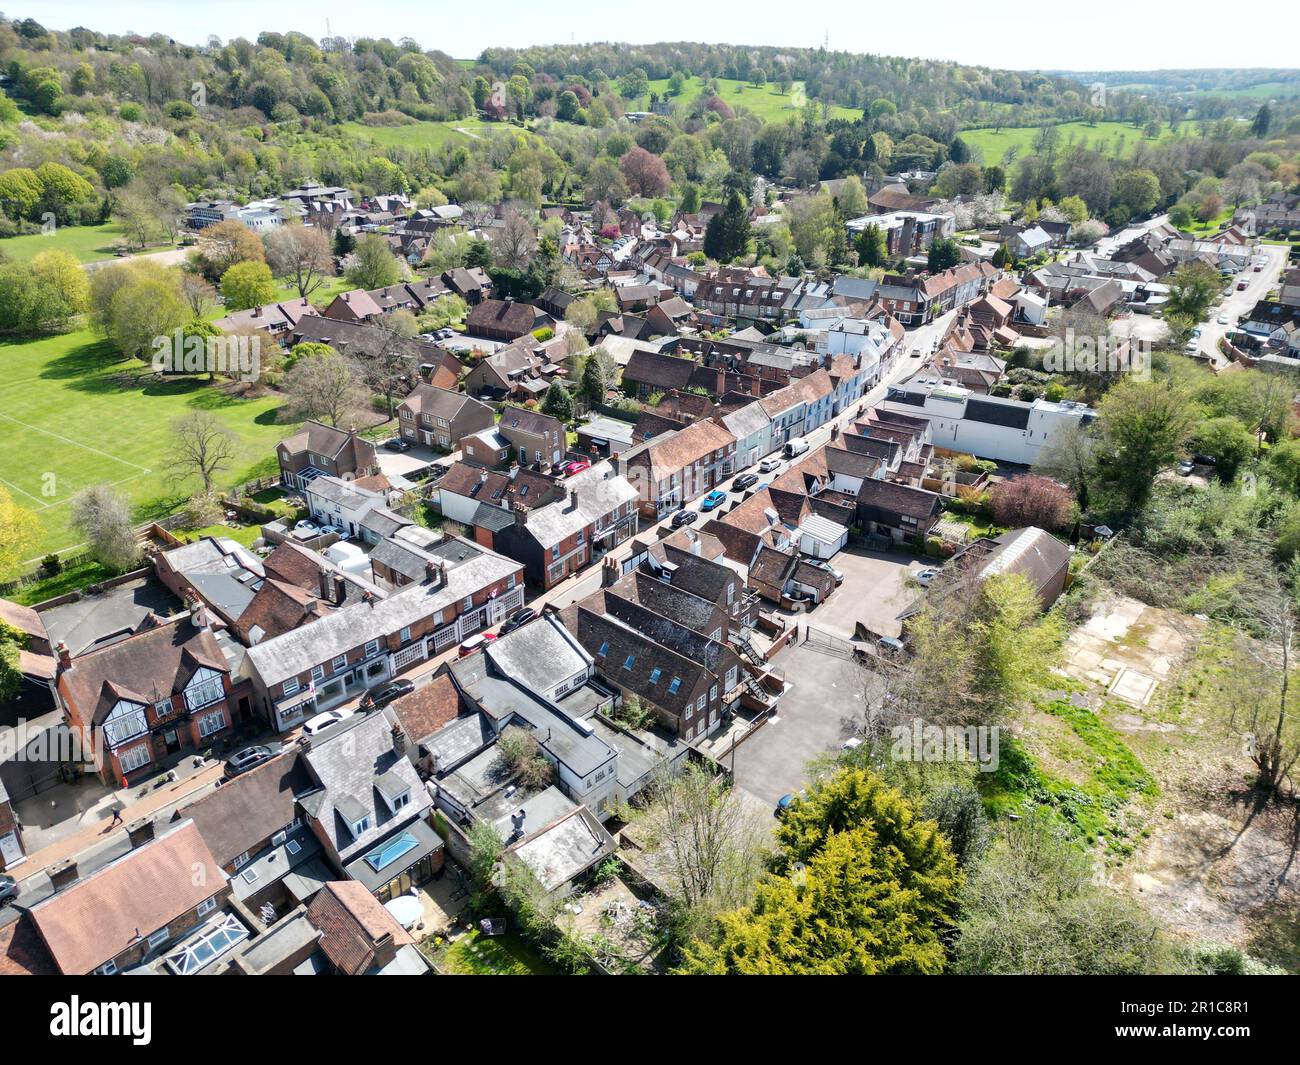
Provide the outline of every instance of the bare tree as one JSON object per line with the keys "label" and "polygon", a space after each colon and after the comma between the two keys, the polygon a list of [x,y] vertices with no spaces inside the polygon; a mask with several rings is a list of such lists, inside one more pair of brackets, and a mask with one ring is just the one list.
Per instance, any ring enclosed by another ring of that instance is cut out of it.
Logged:
{"label": "bare tree", "polygon": [[492,242],[493,253],[498,265],[510,269],[523,270],[528,264],[537,246],[536,233],[530,220],[517,207],[509,206],[504,211],[501,227],[494,234]]}
{"label": "bare tree", "polygon": [[393,328],[394,323],[376,322],[375,326],[382,339],[378,350],[357,360],[355,364],[365,385],[384,399],[389,421],[395,415],[395,401],[409,393],[412,376],[416,369],[415,359],[408,353],[404,342],[406,338],[400,330]]}
{"label": "bare tree", "polygon": [[322,229],[305,227],[300,224],[290,224],[271,230],[264,238],[267,261],[274,275],[295,287],[300,298],[306,298],[319,289],[332,270],[331,252],[328,239]]}
{"label": "bare tree", "polygon": [[286,411],[296,420],[313,419],[322,420],[335,427],[348,420],[364,404],[365,396],[356,379],[356,372],[352,363],[337,352],[300,359],[285,376],[282,387],[286,395]]}
{"label": "bare tree", "polygon": [[1256,669],[1236,671],[1238,693],[1233,702],[1233,723],[1245,729],[1248,739],[1247,751],[1256,767],[1256,789],[1264,799],[1279,795],[1284,783],[1291,784],[1291,772],[1300,756],[1300,716],[1292,705],[1291,672],[1295,658],[1298,616],[1296,590],[1300,581],[1300,559],[1293,559],[1283,577],[1270,571],[1250,601],[1252,612],[1248,622],[1260,639],[1246,641],[1244,646]]}
{"label": "bare tree", "polygon": [[109,569],[120,572],[130,569],[140,557],[140,547],[132,519],[130,506],[124,497],[107,485],[93,485],[82,490],[73,498],[71,506],[71,524],[86,540],[94,558]]}
{"label": "bare tree", "polygon": [[199,274],[182,272],[180,285],[182,293],[195,318],[204,318],[217,304],[217,294],[215,288]]}
{"label": "bare tree", "polygon": [[237,450],[237,438],[212,412],[198,410],[172,421],[171,429],[175,439],[173,477],[177,482],[196,477],[200,480],[204,495],[212,493],[215,477],[228,468]]}

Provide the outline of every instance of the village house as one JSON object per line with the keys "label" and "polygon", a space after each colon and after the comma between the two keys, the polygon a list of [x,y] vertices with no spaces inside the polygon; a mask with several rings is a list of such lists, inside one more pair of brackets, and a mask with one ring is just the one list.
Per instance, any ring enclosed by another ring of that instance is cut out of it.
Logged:
{"label": "village house", "polygon": [[124,639],[73,658],[65,645],[60,645],[56,687],[68,727],[77,731],[89,742],[99,780],[116,788],[126,786],[154,771],[173,754],[206,751],[231,725],[232,670],[213,632],[206,606],[196,602],[189,612],[165,621],[161,620]]}
{"label": "village house", "polygon": [[553,324],[553,319],[537,308],[526,303],[509,300],[486,299],[472,306],[466,320],[467,334],[485,339],[510,342],[529,334],[540,327]]}
{"label": "village house", "polygon": [[281,441],[276,449],[282,484],[288,488],[304,488],[316,477],[323,475],[353,479],[370,476],[379,471],[374,444],[358,435],[353,426],[345,430],[329,426],[314,420],[307,420],[297,432]]}
{"label": "village house", "polygon": [[495,423],[495,416],[491,407],[464,394],[421,383],[399,404],[398,413],[402,439],[446,451],[455,450],[464,436],[492,427]]}
{"label": "village house", "polygon": [[617,459],[619,471],[635,486],[639,494],[641,514],[649,520],[656,521],[710,490],[735,471],[736,439],[725,427],[709,421],[700,421],[684,428],[661,434],[620,454]]}

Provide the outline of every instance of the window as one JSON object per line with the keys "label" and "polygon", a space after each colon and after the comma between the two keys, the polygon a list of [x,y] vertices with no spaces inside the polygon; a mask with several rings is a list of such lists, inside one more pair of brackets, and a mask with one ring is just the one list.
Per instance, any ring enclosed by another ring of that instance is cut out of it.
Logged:
{"label": "window", "polygon": [[323,680],[325,671],[323,666],[313,666],[311,672],[312,681],[315,682]]}
{"label": "window", "polygon": [[345,654],[336,656],[333,660],[332,665],[333,670],[337,672],[347,667],[347,658]]}
{"label": "window", "polygon": [[169,932],[165,927],[149,935],[147,942],[150,949],[154,948],[166,942],[171,937]]}
{"label": "window", "polygon": [[652,670],[652,671],[649,677],[649,683],[652,685],[657,683],[661,675],[661,669],[657,667]]}
{"label": "window", "polygon": [[393,797],[391,804],[392,810],[395,812],[408,804],[410,800],[410,793],[407,791]]}
{"label": "window", "polygon": [[560,553],[560,548],[558,544],[552,547],[551,551],[551,555],[552,561],[558,560]]}
{"label": "window", "polygon": [[717,700],[718,689],[716,684],[711,686],[709,694],[709,700],[712,702]]}
{"label": "window", "polygon": [[462,611],[470,611],[473,607],[473,598],[471,594],[465,598],[462,604]]}
{"label": "window", "polygon": [[513,590],[516,586],[516,574],[511,574],[508,579],[506,586],[507,590]]}
{"label": "window", "polygon": [[120,755],[119,762],[123,773],[129,773],[146,765],[152,761],[149,745],[141,745],[125,751]]}
{"label": "window", "polygon": [[601,642],[601,644],[597,652],[597,657],[605,657],[609,649],[608,641]]}
{"label": "window", "polygon": [[144,708],[141,704],[120,700],[114,707],[105,721],[103,727],[105,737],[110,745],[114,746],[145,733],[148,728]]}
{"label": "window", "polygon": [[249,862],[249,853],[246,851],[234,859],[232,863],[237,871]]}
{"label": "window", "polygon": [[294,677],[283,682],[283,691],[284,695],[289,696],[298,692],[300,686],[298,679]]}
{"label": "window", "polygon": [[215,959],[248,938],[248,930],[235,915],[229,914],[211,923],[200,936],[164,957],[168,966],[177,975],[189,975],[202,969]]}
{"label": "window", "polygon": [[99,975],[113,975],[117,973],[117,967],[115,961],[110,960],[99,967],[96,971]]}
{"label": "window", "polygon": [[410,626],[405,626],[400,630],[399,637],[400,642],[404,644],[410,641],[411,637],[411,630]]}
{"label": "window", "polygon": [[200,737],[208,737],[223,729],[226,725],[225,714],[220,711],[204,715],[199,722]]}
{"label": "window", "polygon": [[674,677],[670,683],[668,690],[669,694],[675,694],[679,691],[681,684],[680,678]]}
{"label": "window", "polygon": [[184,692],[185,701],[189,710],[193,711],[219,700],[225,695],[221,675],[213,669],[201,668],[194,675]]}
{"label": "window", "polygon": [[367,815],[351,825],[351,828],[354,838],[358,837],[365,832],[369,830],[370,826],[370,821]]}
{"label": "window", "polygon": [[198,916],[204,916],[216,909],[217,903],[216,897],[212,896],[199,904],[196,911]]}
{"label": "window", "polygon": [[371,640],[366,642],[364,649],[364,653],[367,658],[378,653],[379,647],[379,642],[376,640]]}
{"label": "window", "polygon": [[623,669],[631,671],[635,663],[635,655],[628,655],[623,664]]}
{"label": "window", "polygon": [[172,704],[170,698],[155,702],[155,713],[159,718],[164,717],[170,714],[172,710]]}
{"label": "window", "polygon": [[685,709],[684,715],[684,719],[688,721],[692,718],[693,714],[693,706],[688,703]]}
{"label": "window", "polygon": [[697,711],[702,712],[704,711],[706,704],[706,698],[703,694],[698,697],[696,707]]}

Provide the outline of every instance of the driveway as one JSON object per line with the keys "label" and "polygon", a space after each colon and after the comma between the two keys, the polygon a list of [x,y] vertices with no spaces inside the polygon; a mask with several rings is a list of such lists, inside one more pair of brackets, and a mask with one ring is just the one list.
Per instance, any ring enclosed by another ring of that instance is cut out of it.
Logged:
{"label": "driveway", "polygon": [[837,750],[841,743],[857,731],[856,726],[862,719],[867,672],[852,659],[829,654],[805,644],[791,644],[774,658],[772,664],[783,671],[789,685],[777,708],[777,714],[722,760],[733,769],[736,784],[771,810],[782,795],[798,791],[806,783],[808,761]]}
{"label": "driveway", "polygon": [[870,552],[851,546],[838,553],[830,562],[845,575],[844,581],[830,597],[807,615],[807,624],[845,639],[854,638],[858,621],[877,634],[897,637],[902,629],[896,617],[916,598],[917,590],[906,586],[906,575],[932,564],[907,554]]}

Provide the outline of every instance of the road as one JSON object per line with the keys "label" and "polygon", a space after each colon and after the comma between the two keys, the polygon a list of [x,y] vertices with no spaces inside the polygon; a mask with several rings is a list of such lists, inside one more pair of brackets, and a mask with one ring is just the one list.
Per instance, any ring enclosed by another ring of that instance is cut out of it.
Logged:
{"label": "road", "polygon": [[[1254,259],[1267,258],[1267,265],[1257,274],[1251,265],[1242,273],[1225,282],[1225,287],[1231,284],[1232,292],[1221,304],[1211,309],[1209,320],[1202,324],[1202,333],[1198,341],[1199,350],[1210,355],[1216,368],[1226,365],[1229,361],[1219,350],[1219,341],[1231,329],[1235,328],[1241,318],[1261,300],[1277,282],[1286,264],[1286,247],[1261,244]],[[1249,281],[1246,290],[1238,291],[1236,285],[1243,279]],[[1217,320],[1221,316],[1227,319],[1225,324]]]}
{"label": "road", "polygon": [[174,248],[155,252],[143,253],[131,256],[117,257],[85,263],[84,268],[87,273],[92,273],[104,267],[120,262],[149,260],[163,266],[181,265],[194,249],[186,247],[184,248]]}

